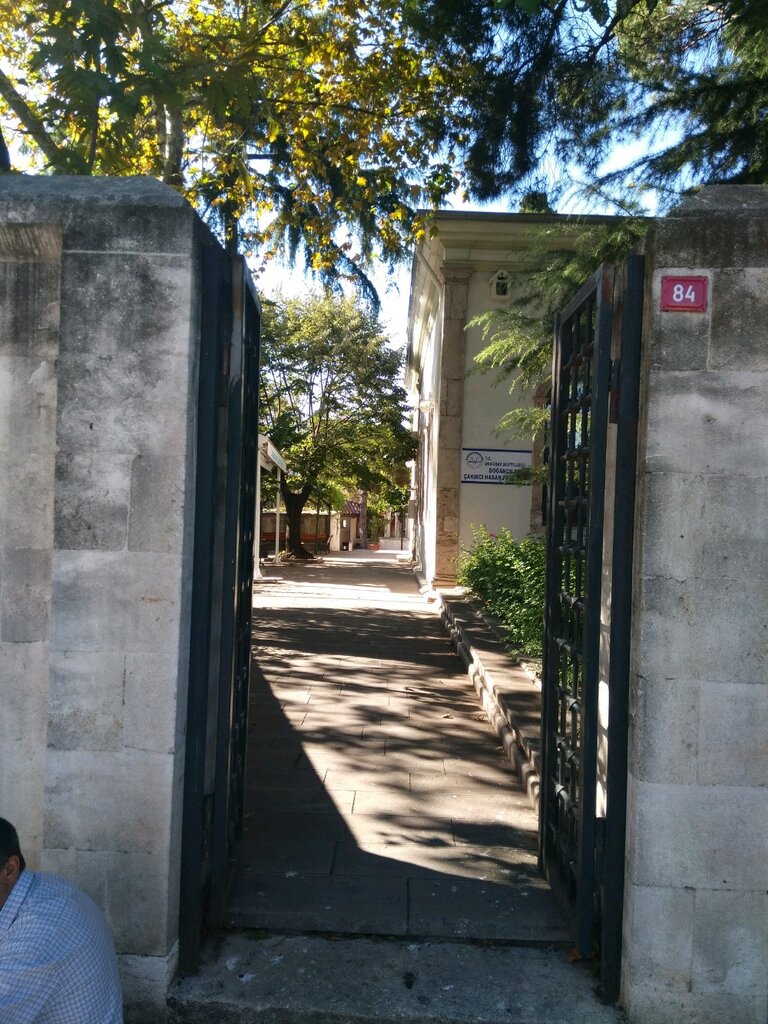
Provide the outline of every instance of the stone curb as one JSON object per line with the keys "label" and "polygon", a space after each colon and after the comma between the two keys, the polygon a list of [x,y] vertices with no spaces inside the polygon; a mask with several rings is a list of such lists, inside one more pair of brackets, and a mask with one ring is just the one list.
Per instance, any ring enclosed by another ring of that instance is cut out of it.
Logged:
{"label": "stone curb", "polygon": [[467,669],[467,673],[490,721],[497,733],[508,757],[516,771],[533,807],[538,811],[540,790],[540,754],[541,686],[533,668],[513,658],[499,628],[486,614],[479,602],[465,596],[460,588],[450,591],[434,589],[415,567],[414,572],[421,592],[427,601],[435,603],[452,643]]}

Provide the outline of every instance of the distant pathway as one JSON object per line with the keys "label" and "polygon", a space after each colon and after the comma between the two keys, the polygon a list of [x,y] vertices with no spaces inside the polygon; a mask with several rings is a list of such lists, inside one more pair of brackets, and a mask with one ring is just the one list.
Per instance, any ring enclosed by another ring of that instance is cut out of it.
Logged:
{"label": "distant pathway", "polygon": [[492,939],[528,943],[567,942],[568,932],[536,865],[537,821],[436,615],[419,594],[410,569],[383,555],[356,560],[353,555],[319,563],[290,564],[266,571],[273,581],[256,585],[254,601],[254,680],[251,694],[245,855],[227,913],[229,924],[264,929],[419,937]]}

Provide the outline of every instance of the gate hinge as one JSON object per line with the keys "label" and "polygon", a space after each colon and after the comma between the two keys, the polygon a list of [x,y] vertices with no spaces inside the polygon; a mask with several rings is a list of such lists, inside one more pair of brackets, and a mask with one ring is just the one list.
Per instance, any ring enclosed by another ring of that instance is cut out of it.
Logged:
{"label": "gate hinge", "polygon": [[620,381],[620,375],[621,363],[620,359],[611,360],[610,366],[609,387],[609,423],[618,423],[619,417]]}

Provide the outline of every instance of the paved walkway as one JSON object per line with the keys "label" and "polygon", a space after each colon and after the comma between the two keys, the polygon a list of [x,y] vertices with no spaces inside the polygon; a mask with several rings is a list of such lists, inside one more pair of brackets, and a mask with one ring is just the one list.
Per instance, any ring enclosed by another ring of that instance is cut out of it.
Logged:
{"label": "paved walkway", "polygon": [[620,1024],[622,1013],[598,1002],[588,965],[569,962],[560,944],[567,934],[536,867],[536,823],[435,612],[419,597],[411,571],[381,553],[365,561],[339,560],[277,568],[281,581],[256,587],[257,674],[253,690],[245,860],[230,903],[230,923],[259,928],[210,936],[198,974],[178,981],[171,990],[169,1024]]}
{"label": "paved walkway", "polygon": [[284,565],[264,570],[270,581],[255,586],[255,674],[252,686],[244,858],[229,905],[229,925],[279,931],[497,940],[527,944],[567,943],[568,931],[536,866],[536,819],[433,609],[420,596],[411,569],[396,562],[394,553],[354,553],[316,563]]}

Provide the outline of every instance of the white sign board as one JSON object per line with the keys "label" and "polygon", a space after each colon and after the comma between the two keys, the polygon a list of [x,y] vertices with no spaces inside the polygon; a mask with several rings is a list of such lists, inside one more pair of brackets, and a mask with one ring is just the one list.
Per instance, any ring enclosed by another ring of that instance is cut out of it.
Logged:
{"label": "white sign board", "polygon": [[508,484],[510,474],[518,470],[530,467],[532,463],[532,452],[526,450],[492,449],[462,448],[461,483],[484,484]]}

